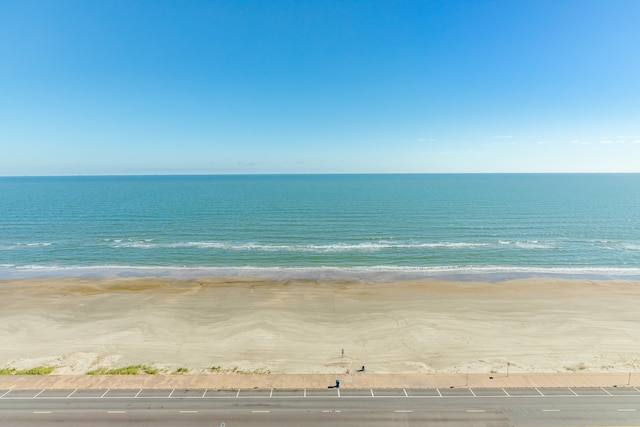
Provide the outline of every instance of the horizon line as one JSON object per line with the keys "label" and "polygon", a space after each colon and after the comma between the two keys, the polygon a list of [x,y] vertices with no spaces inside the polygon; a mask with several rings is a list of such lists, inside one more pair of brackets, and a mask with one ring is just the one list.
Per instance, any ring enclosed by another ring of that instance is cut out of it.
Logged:
{"label": "horizon line", "polygon": [[164,176],[168,177],[211,176],[331,176],[398,175],[623,175],[640,174],[640,171],[613,172],[595,171],[589,172],[288,172],[236,173],[124,173],[102,174],[42,174],[0,175],[0,178],[44,178],[101,177],[159,177]]}

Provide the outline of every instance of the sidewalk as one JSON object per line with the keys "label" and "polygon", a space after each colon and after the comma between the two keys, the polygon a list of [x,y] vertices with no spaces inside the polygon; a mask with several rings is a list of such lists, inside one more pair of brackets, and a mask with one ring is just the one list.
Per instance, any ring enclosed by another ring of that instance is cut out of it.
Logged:
{"label": "sidewalk", "polygon": [[507,388],[524,387],[625,387],[640,386],[640,373],[511,373],[508,377],[505,373],[493,374],[373,374],[365,373],[336,375],[328,374],[284,374],[264,375],[242,374],[176,375],[58,375],[32,376],[0,376],[0,390],[37,389],[253,389],[319,389],[334,385],[337,378],[341,381],[341,388],[444,388],[459,387],[480,388],[503,387]]}

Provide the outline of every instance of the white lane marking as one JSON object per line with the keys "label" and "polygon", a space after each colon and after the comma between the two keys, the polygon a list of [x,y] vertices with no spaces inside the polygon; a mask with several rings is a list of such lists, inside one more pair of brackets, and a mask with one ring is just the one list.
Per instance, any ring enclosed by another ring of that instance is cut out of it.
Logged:
{"label": "white lane marking", "polygon": [[621,412],[634,412],[637,410],[635,409],[619,409],[616,411]]}
{"label": "white lane marking", "polygon": [[507,397],[510,397],[509,393],[503,388],[501,388],[504,393],[505,393]]}
{"label": "white lane marking", "polygon": [[606,390],[604,388],[600,387],[602,390],[610,396],[612,396],[612,394]]}
{"label": "white lane marking", "polygon": [[273,395],[273,388],[271,388],[269,397],[271,398]]}
{"label": "white lane marking", "polygon": [[375,397],[373,389],[370,389],[371,395],[371,397]]}
{"label": "white lane marking", "polygon": [[33,411],[34,414],[50,414],[53,412],[49,411]]}
{"label": "white lane marking", "polygon": [[70,398],[73,394],[77,392],[77,389],[73,390],[66,398]]}
{"label": "white lane marking", "polygon": [[544,394],[536,387],[533,388],[542,396],[544,396]]}
{"label": "white lane marking", "polygon": [[542,412],[560,412],[560,410],[558,409],[542,409]]}
{"label": "white lane marking", "polygon": [[253,410],[250,412],[255,413],[270,413],[270,411],[268,410]]}
{"label": "white lane marking", "polygon": [[240,390],[239,388],[236,394],[236,398],[238,398],[240,394]]}
{"label": "white lane marking", "polygon": [[439,396],[442,397],[443,397],[439,389],[437,387],[436,390],[437,391]]}
{"label": "white lane marking", "polygon": [[306,387],[304,390],[303,397],[307,398],[305,397],[307,397],[306,391],[307,393]]}
{"label": "white lane marking", "polygon": [[0,396],[0,398],[2,398],[10,392],[12,390],[9,390],[7,391],[3,394]]}
{"label": "white lane marking", "polygon": [[414,411],[410,410],[396,410],[393,412],[400,413],[411,413]]}
{"label": "white lane marking", "polygon": [[405,388],[403,388],[403,391],[405,395],[405,397],[409,397],[407,392]]}
{"label": "white lane marking", "polygon": [[175,389],[172,389],[171,393],[169,394],[168,398],[171,398],[173,394],[175,391]]}
{"label": "white lane marking", "polygon": [[105,397],[105,396],[110,390],[111,389],[107,389],[100,397],[102,398]]}
{"label": "white lane marking", "polygon": [[37,398],[40,394],[44,392],[45,390],[43,389],[34,396],[33,397],[33,398]]}
{"label": "white lane marking", "polygon": [[198,411],[196,410],[180,410],[179,413],[198,413]]}
{"label": "white lane marking", "polygon": [[466,410],[466,412],[471,413],[484,413],[485,411],[486,410],[478,409],[468,409],[470,410]]}
{"label": "white lane marking", "polygon": [[340,393],[340,389],[338,387],[337,392],[337,396],[340,397],[341,397]]}
{"label": "white lane marking", "polygon": [[477,397],[474,391],[470,388],[468,390],[470,391],[473,396],[473,397]]}
{"label": "white lane marking", "polygon": [[206,388],[201,397],[202,398],[204,398],[207,392],[208,392],[208,388],[207,390]]}
{"label": "white lane marking", "polygon": [[112,411],[107,411],[108,414],[122,414],[126,413],[126,411],[122,411],[114,410]]}
{"label": "white lane marking", "polygon": [[137,398],[142,391],[142,389],[140,389],[136,394],[134,397],[135,398]]}
{"label": "white lane marking", "polygon": [[578,394],[570,388],[567,389],[572,392],[575,396],[578,396]]}

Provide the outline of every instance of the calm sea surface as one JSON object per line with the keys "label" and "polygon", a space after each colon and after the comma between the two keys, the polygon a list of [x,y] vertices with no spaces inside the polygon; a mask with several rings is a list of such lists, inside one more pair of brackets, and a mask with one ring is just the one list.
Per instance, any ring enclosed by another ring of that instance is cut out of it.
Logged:
{"label": "calm sea surface", "polygon": [[461,175],[317,175],[203,176],[57,177],[0,178],[0,277],[27,277],[73,275],[161,275],[184,276],[221,275],[267,275],[277,277],[343,277],[386,278],[430,276],[474,277],[488,274],[499,278],[543,275],[640,278],[640,174]]}

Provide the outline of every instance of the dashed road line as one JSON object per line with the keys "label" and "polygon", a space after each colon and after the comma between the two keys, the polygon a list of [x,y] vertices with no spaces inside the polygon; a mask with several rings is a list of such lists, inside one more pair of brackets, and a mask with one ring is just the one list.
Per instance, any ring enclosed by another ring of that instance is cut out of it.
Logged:
{"label": "dashed road line", "polygon": [[560,412],[560,410],[558,409],[542,409],[542,412]]}
{"label": "dashed road line", "polygon": [[396,410],[393,412],[398,413],[411,413],[414,411],[410,410]]}
{"label": "dashed road line", "polygon": [[483,409],[469,409],[467,410],[466,411],[466,412],[471,413],[483,413],[486,411]]}
{"label": "dashed road line", "polygon": [[270,411],[268,410],[253,410],[250,412],[255,413],[270,413]]}
{"label": "dashed road line", "polygon": [[53,412],[51,411],[33,411],[33,414],[50,414]]}
{"label": "dashed road line", "polygon": [[126,412],[127,411],[113,410],[111,411],[107,411],[108,414],[125,414]]}
{"label": "dashed road line", "polygon": [[621,412],[636,412],[636,409],[619,409],[616,411]]}
{"label": "dashed road line", "polygon": [[179,413],[198,413],[198,411],[196,410],[180,410]]}

